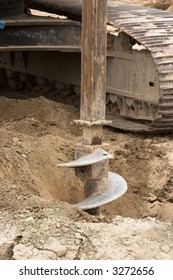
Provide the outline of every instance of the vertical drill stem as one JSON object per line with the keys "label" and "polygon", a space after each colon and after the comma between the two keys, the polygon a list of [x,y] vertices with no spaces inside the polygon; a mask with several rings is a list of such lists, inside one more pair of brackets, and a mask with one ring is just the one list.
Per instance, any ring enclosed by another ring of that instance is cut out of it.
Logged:
{"label": "vertical drill stem", "polygon": [[[88,121],[92,123],[97,121],[101,121],[105,120],[105,116],[106,80],[106,56],[107,34],[107,0],[83,0],[82,15],[82,55],[81,78],[81,109],[80,116],[81,120]],[[101,144],[102,125],[98,126],[84,127],[83,132],[84,143],[89,145],[96,144]]]}
{"label": "vertical drill stem", "polygon": [[[107,0],[83,0],[82,13],[82,54],[81,77],[81,103],[80,116],[81,120],[90,124],[89,126],[85,125],[83,127],[83,144],[88,145],[100,145],[102,142],[102,123],[105,119],[106,79],[106,57],[107,35]],[[85,182],[84,191],[85,198],[91,195],[97,191],[99,187],[99,181],[95,180]],[[99,208],[86,211],[89,213],[95,215],[99,215]],[[98,125],[94,124],[96,121]]]}

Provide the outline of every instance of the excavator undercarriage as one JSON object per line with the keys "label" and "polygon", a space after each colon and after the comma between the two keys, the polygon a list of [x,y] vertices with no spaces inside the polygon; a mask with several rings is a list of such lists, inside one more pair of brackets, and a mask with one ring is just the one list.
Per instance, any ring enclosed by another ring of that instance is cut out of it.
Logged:
{"label": "excavator undercarriage", "polygon": [[[113,1],[108,1],[108,24],[112,27],[107,36],[107,93],[106,97],[107,111],[107,119],[112,121],[111,126],[129,131],[162,132],[173,131],[173,15],[168,12],[149,8],[117,4]],[[0,80],[1,88],[15,88],[19,94],[29,93],[34,96],[43,95],[53,99],[67,101],[72,99],[75,104],[79,104],[80,93],[81,59],[81,19],[82,13],[81,9],[82,1],[65,1],[31,0],[25,1],[25,8],[22,0],[14,1],[0,1],[0,20],[5,21],[5,28],[1,30],[0,43]],[[28,13],[28,8],[35,9],[68,17],[64,19],[59,18],[34,16]]]}

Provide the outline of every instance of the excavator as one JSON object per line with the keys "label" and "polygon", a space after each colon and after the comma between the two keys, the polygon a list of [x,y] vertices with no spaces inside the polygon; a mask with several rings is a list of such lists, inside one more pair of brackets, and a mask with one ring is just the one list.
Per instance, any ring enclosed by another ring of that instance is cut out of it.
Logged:
{"label": "excavator", "polygon": [[[127,131],[138,132],[166,132],[173,131],[173,14],[166,11],[146,7],[132,6],[108,0],[108,13],[107,22],[111,28],[107,35],[107,66],[106,99],[106,119],[111,120],[110,126]],[[0,19],[4,26],[0,31],[0,82],[1,88],[12,88],[35,96],[43,94],[49,98],[56,99],[73,100],[74,104],[78,104],[80,97],[81,63],[81,52],[82,0],[49,0],[0,0]],[[31,9],[34,9],[56,15],[57,17],[31,15]]]}

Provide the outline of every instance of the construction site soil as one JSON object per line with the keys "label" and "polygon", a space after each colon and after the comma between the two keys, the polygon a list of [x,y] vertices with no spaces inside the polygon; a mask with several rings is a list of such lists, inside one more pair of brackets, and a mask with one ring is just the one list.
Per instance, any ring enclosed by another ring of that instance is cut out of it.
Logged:
{"label": "construction site soil", "polygon": [[[91,259],[101,260],[106,259],[173,259],[173,133],[155,135],[147,134],[135,134],[111,129],[105,127],[103,133],[103,141],[110,145],[110,152],[115,156],[110,162],[110,171],[115,172],[123,176],[128,184],[128,191],[124,196],[109,205],[102,207],[100,216],[92,216],[73,207],[72,204],[83,200],[83,183],[75,176],[74,169],[59,169],[56,164],[73,160],[75,155],[75,145],[82,142],[82,129],[72,121],[79,118],[79,109],[70,104],[65,104],[46,99],[42,96],[35,98],[8,98],[5,92],[1,92],[0,101],[0,259],[20,260],[27,259],[62,259],[66,260]],[[138,1],[138,4],[147,4],[152,1]],[[132,1],[121,1],[127,3]]]}

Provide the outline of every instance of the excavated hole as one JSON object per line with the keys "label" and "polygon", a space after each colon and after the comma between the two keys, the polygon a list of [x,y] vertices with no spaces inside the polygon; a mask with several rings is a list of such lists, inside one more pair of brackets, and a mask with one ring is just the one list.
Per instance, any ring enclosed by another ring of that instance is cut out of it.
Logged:
{"label": "excavated hole", "polygon": [[[0,104],[1,108],[0,115],[1,132],[0,135],[1,154],[0,161],[0,179],[4,178],[16,185],[20,185],[21,189],[17,196],[21,198],[22,203],[16,204],[16,198],[12,206],[11,198],[13,191],[11,188],[7,193],[4,187],[5,196],[1,197],[1,207],[8,208],[29,207],[31,201],[27,197],[23,200],[22,195],[25,194],[26,190],[50,201],[55,200],[65,201],[71,204],[74,204],[83,200],[83,183],[80,179],[76,177],[74,170],[57,168],[56,164],[70,161],[74,159],[74,151],[76,143],[81,143],[82,132],[80,128],[72,124],[72,120],[79,118],[79,110],[70,105],[55,102],[42,97],[26,99],[16,99],[13,94],[12,98],[0,97]],[[127,217],[138,218],[150,216],[169,221],[173,221],[172,204],[172,192],[171,167],[168,166],[168,162],[161,148],[155,148],[155,144],[169,141],[169,134],[167,137],[159,136],[150,136],[131,134],[104,129],[104,141],[110,144],[111,151],[114,155],[114,159],[110,161],[110,171],[117,173],[126,179],[129,188],[127,193],[123,197],[108,205],[101,208],[101,214],[111,217],[115,215],[121,215]]]}

